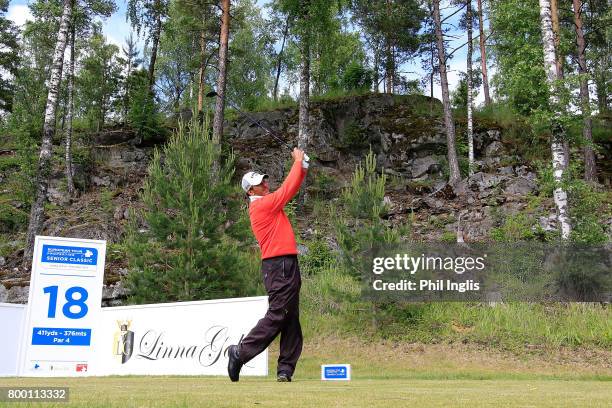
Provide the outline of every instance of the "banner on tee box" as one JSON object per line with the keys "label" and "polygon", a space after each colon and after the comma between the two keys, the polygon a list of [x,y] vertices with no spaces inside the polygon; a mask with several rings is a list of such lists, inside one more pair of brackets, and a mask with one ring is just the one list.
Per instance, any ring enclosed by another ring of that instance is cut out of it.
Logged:
{"label": "banner on tee box", "polygon": [[85,375],[95,371],[93,339],[99,334],[98,323],[101,306],[106,241],[38,236],[35,241],[28,303],[23,329],[19,368],[19,374],[25,376],[72,376]]}
{"label": "banner on tee box", "polygon": [[[103,308],[97,327],[101,335],[96,338],[95,347],[97,351],[96,375],[227,375],[227,349],[230,345],[238,343],[265,314],[268,306],[267,296],[255,297],[157,304]],[[241,368],[241,375],[267,375],[267,349]]]}

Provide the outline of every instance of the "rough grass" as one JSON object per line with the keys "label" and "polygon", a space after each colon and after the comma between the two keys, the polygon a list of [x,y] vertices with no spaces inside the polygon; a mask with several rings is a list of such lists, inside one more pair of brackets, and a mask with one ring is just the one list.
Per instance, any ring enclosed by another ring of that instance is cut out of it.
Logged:
{"label": "rough grass", "polygon": [[324,335],[344,335],[348,333],[358,336],[366,335],[372,339],[388,339],[405,342],[442,343],[466,342],[491,346],[520,353],[526,350],[566,347],[575,348],[612,349],[612,308],[605,305],[580,303],[558,304],[544,304],[520,302],[500,304],[492,308],[486,304],[453,302],[439,303],[373,304],[360,299],[360,283],[333,267],[302,278],[301,302],[305,333],[315,336]]}

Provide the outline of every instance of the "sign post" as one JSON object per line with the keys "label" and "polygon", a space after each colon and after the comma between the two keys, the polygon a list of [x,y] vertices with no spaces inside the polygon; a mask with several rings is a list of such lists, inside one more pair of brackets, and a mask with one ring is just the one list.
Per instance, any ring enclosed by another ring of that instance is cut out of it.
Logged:
{"label": "sign post", "polygon": [[101,307],[106,241],[37,236],[35,242],[27,312],[24,325],[19,374],[23,376],[63,376],[86,375],[95,361],[93,352],[94,338],[97,334],[95,327],[98,321]]}

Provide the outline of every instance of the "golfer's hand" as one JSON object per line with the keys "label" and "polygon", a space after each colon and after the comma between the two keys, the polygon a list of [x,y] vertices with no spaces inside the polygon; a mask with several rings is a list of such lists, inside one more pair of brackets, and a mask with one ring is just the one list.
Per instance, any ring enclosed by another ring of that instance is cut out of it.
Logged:
{"label": "golfer's hand", "polygon": [[295,162],[304,160],[304,151],[300,149],[296,148],[294,148],[291,154]]}

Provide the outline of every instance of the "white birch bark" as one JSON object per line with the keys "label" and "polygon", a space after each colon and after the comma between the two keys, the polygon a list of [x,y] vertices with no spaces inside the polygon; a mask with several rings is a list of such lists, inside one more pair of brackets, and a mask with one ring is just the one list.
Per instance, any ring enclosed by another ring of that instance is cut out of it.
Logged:
{"label": "white birch bark", "polygon": [[64,59],[64,54],[67,42],[69,24],[72,14],[72,0],[63,0],[63,13],[62,13],[50,76],[48,94],[45,111],[42,140],[37,170],[36,183],[36,191],[30,214],[23,259],[24,266],[29,265],[31,261],[34,241],[35,236],[39,234],[42,228],[44,220],[44,206],[46,199],[51,169],[52,147],[52,142],[55,132],[57,103]]}
{"label": "white birch bark", "polygon": [[475,166],[474,161],[473,123],[473,94],[472,71],[472,54],[473,50],[472,39],[472,9],[471,0],[467,0],[466,18],[467,28],[467,47],[468,45],[467,54],[467,135],[468,141],[469,175],[473,175]]}
{"label": "white birch bark", "polygon": [[557,215],[560,226],[562,239],[568,239],[571,232],[571,225],[568,210],[568,200],[567,193],[561,186],[566,161],[565,152],[563,144],[563,131],[558,122],[559,113],[558,109],[559,101],[558,91],[556,89],[556,82],[559,78],[556,66],[557,61],[556,56],[552,23],[550,0],[539,0],[544,57],[544,66],[550,91],[549,102],[553,113],[552,138],[551,142],[553,173],[556,186],[553,194],[555,203],[557,207]]}
{"label": "white birch bark", "polygon": [[75,190],[72,173],[72,143],[73,123],[74,101],[74,82],[75,60],[75,32],[74,21],[71,25],[69,62],[68,83],[68,104],[66,118],[67,126],[65,140],[65,169],[68,193],[71,197],[75,194]]}

